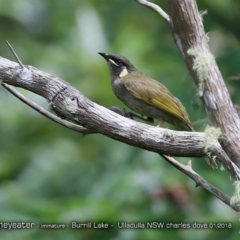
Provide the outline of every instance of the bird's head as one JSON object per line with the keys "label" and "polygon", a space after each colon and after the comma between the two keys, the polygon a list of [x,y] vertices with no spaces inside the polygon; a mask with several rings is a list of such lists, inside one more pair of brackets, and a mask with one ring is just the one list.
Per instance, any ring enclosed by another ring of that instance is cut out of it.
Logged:
{"label": "bird's head", "polygon": [[104,57],[108,64],[111,76],[113,79],[120,78],[124,77],[125,76],[131,72],[136,70],[132,63],[126,58],[120,55],[115,54],[99,53],[102,57]]}

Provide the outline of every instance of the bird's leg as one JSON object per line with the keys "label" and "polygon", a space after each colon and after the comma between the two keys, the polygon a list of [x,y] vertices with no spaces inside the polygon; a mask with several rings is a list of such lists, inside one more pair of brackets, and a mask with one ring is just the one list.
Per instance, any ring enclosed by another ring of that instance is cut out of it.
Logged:
{"label": "bird's leg", "polygon": [[157,127],[162,127],[162,126],[164,122],[162,119],[158,119],[158,123]]}
{"label": "bird's leg", "polygon": [[154,121],[155,120],[151,117],[146,117],[148,118],[141,117],[131,112],[126,112],[125,110],[118,107],[112,106],[113,107],[108,108],[112,111],[118,114],[127,118],[128,118],[132,119],[137,118],[141,120],[147,124],[152,124]]}
{"label": "bird's leg", "polygon": [[133,116],[143,121],[144,123],[148,124],[152,124],[154,121],[155,120],[151,117],[146,117],[148,118],[141,117],[137,115],[132,113],[132,117]]}

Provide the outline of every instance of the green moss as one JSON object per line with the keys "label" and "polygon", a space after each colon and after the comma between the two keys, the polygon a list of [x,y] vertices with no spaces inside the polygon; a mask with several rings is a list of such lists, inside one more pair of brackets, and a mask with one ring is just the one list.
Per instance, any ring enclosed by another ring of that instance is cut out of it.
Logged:
{"label": "green moss", "polygon": [[217,140],[221,137],[222,133],[220,129],[221,128],[216,128],[211,126],[207,126],[204,132],[205,132],[205,137],[204,150],[207,155],[208,150],[212,143],[213,142]]}
{"label": "green moss", "polygon": [[235,188],[235,192],[231,198],[230,203],[232,205],[236,203],[240,203],[240,181],[236,181],[234,182]]}
{"label": "green moss", "polygon": [[187,52],[189,55],[194,56],[193,70],[196,71],[197,75],[199,79],[198,90],[199,96],[201,96],[203,95],[204,85],[204,80],[206,80],[210,69],[213,61],[214,61],[214,58],[212,54],[208,52],[206,53],[202,52],[202,50],[198,49],[190,48]]}

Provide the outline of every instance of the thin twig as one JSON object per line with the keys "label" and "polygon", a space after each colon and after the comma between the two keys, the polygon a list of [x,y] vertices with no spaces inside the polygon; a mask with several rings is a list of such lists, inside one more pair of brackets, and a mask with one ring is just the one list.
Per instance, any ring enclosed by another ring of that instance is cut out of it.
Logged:
{"label": "thin twig", "polygon": [[206,125],[207,121],[207,118],[203,118],[205,119],[200,119],[193,122],[192,123],[193,127],[194,126],[205,123]]}
{"label": "thin twig", "polygon": [[85,128],[81,126],[62,119],[48,111],[43,108],[30,100],[23,95],[14,88],[2,82],[1,85],[15,96],[20,100],[38,112],[44,116],[70,129],[81,133],[87,135],[85,134],[97,133],[89,129]]}
{"label": "thin twig", "polygon": [[146,0],[136,0],[136,1],[145,6],[153,10],[163,17],[167,22],[170,22],[170,18],[168,14],[161,9],[161,7],[160,7],[156,4],[150,2]]}
{"label": "thin twig", "polygon": [[10,43],[6,40],[6,42],[8,45],[11,51],[16,59],[16,60],[23,69],[24,67],[24,66],[19,58],[13,48]]}
{"label": "thin twig", "polygon": [[176,168],[178,169],[193,180],[194,181],[196,182],[197,186],[201,186],[221,200],[232,208],[238,212],[240,212],[240,206],[236,204],[231,205],[230,201],[230,197],[217,188],[213,186],[213,185],[209,183],[192,169],[189,165],[186,165],[186,166],[180,163],[173,158],[169,156],[161,154],[160,154],[163,158]]}
{"label": "thin twig", "polygon": [[[38,112],[44,116],[70,129],[81,133],[86,134],[95,133],[89,129],[85,128],[81,126],[62,119],[48,111],[36,104],[27,98],[19,92],[14,88],[2,82],[1,84],[4,88],[10,92],[20,100]],[[24,68],[24,66],[20,59],[17,55],[15,51],[9,42],[6,39],[6,42],[17,61],[22,68]]]}

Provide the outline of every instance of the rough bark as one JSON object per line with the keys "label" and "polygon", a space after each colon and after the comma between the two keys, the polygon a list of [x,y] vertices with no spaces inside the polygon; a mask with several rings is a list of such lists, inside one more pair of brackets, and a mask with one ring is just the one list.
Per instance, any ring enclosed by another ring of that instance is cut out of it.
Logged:
{"label": "rough bark", "polygon": [[190,73],[198,88],[199,95],[206,110],[210,124],[221,129],[223,135],[220,141],[222,146],[228,155],[235,164],[240,168],[240,123],[238,115],[231,101],[230,96],[216,62],[209,48],[207,35],[205,34],[201,16],[197,7],[196,1],[190,0],[175,0],[177,1],[168,0],[169,15],[171,20],[171,25],[173,37],[185,61]]}

